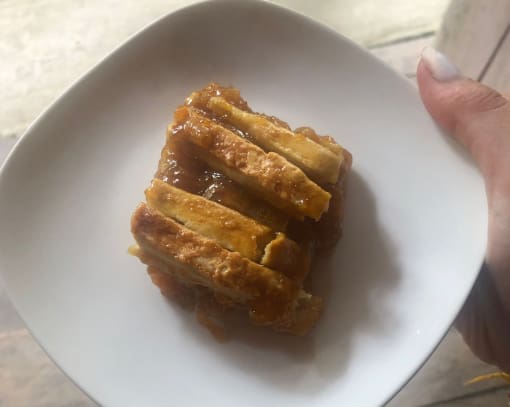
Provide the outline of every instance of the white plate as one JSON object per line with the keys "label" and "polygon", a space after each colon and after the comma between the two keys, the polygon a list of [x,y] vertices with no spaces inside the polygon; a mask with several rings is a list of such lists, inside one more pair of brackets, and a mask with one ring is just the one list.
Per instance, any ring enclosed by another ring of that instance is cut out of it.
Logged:
{"label": "white plate", "polygon": [[[475,169],[445,140],[426,113],[413,86],[360,48],[323,26],[293,12],[266,3],[231,1],[202,3],[168,15],[134,36],[73,86],[33,124],[7,160],[0,177],[0,268],[8,293],[32,332],[59,366],[91,396],[105,406],[287,406],[369,406],[381,404],[394,394],[426,358],[450,325],[472,285],[484,253],[486,217],[483,185]],[[327,297],[327,311],[311,337],[304,339],[280,336],[265,330],[246,328],[226,344],[217,344],[189,313],[164,300],[146,276],[143,265],[125,252],[132,239],[129,232],[130,213],[141,199],[154,171],[173,110],[189,92],[212,80],[239,87],[254,109],[277,115],[294,125],[313,125],[319,132],[332,134],[353,152],[355,166],[350,180],[345,235],[331,261],[316,274],[315,289]]]}

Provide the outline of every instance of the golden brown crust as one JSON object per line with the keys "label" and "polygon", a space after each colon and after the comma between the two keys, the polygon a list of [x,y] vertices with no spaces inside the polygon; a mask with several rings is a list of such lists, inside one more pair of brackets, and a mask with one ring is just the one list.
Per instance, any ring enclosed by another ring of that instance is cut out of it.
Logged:
{"label": "golden brown crust", "polygon": [[305,135],[293,132],[286,128],[278,125],[261,115],[244,111],[229,103],[221,97],[210,97],[207,107],[224,121],[236,127],[246,134],[248,138],[265,150],[275,152],[285,158],[305,172],[310,178],[319,183],[329,183],[333,184],[337,181],[340,167],[343,156],[335,153],[320,143]]}
{"label": "golden brown crust", "polygon": [[330,209],[320,220],[313,225],[313,233],[315,237],[315,245],[317,249],[331,249],[341,237],[343,221],[345,214],[345,196],[347,175],[350,170],[352,163],[352,156],[347,150],[343,150],[344,158],[341,166],[339,179],[336,184],[327,186],[328,191],[332,197],[330,201]]}
{"label": "golden brown crust", "polygon": [[264,225],[277,232],[281,232],[285,230],[289,221],[289,216],[282,211],[275,208],[256,197],[224,175],[222,174],[217,178],[201,193],[204,197],[234,210]]}
{"label": "golden brown crust", "polygon": [[252,112],[246,101],[242,98],[238,89],[231,87],[223,87],[216,83],[211,83],[201,90],[193,93],[186,99],[185,104],[187,106],[194,107],[204,111],[207,110],[207,104],[211,97],[217,96],[221,97],[238,108],[248,112]]}
{"label": "golden brown crust", "polygon": [[250,260],[259,261],[262,256],[265,247],[274,237],[274,232],[269,228],[235,211],[198,195],[191,194],[159,180],[155,179],[145,193],[148,204],[153,208],[181,223],[188,228],[202,235],[215,241],[228,250],[236,251]]}
{"label": "golden brown crust", "polygon": [[262,149],[247,141],[202,115],[194,109],[182,107],[176,114],[176,132],[184,132],[186,138],[197,147],[196,153],[212,167],[224,173],[238,183],[248,188],[264,200],[296,217],[307,216],[317,221],[327,209],[331,195],[312,181],[298,168],[276,153],[265,153]]}
{"label": "golden brown crust", "polygon": [[311,260],[308,250],[302,248],[298,244],[281,233],[265,247],[263,256],[260,263],[265,266],[273,269],[278,270],[297,283],[301,286],[309,271]]}
{"label": "golden brown crust", "polygon": [[[133,252],[144,264],[148,265],[148,272],[154,284],[160,288],[162,294],[175,301],[184,307],[189,308],[194,306],[197,314],[197,319],[208,328],[217,339],[224,340],[225,334],[219,318],[222,314],[236,307],[246,308],[245,305],[233,302],[229,297],[201,286],[190,284],[182,278],[182,271],[178,271],[180,266],[170,265],[139,248]],[[307,334],[316,323],[320,316],[322,309],[322,300],[301,290],[287,313],[270,325],[274,330],[300,336]],[[262,325],[268,325],[268,320],[261,319],[257,322]],[[252,311],[250,315],[252,319],[257,317],[257,313]]]}
{"label": "golden brown crust", "polygon": [[339,157],[342,162],[344,158],[344,150],[332,137],[328,136],[321,136],[316,133],[313,129],[309,127],[304,126],[295,129],[294,132],[302,135],[327,148],[334,154]]}
{"label": "golden brown crust", "polygon": [[289,221],[289,216],[265,202],[257,198],[226,176],[209,168],[195,157],[188,143],[173,135],[170,129],[170,134],[165,145],[162,150],[157,172],[155,178],[188,192],[200,195],[243,214],[276,231],[284,231]]}
{"label": "golden brown crust", "polygon": [[243,257],[238,253],[225,250],[215,242],[187,229],[178,223],[150,208],[142,202],[132,216],[132,232],[140,248],[174,268],[176,264],[180,268],[176,272],[184,279],[224,294],[238,303],[250,306],[252,315],[259,324],[270,324],[282,318],[292,307],[294,300],[299,292],[299,287],[282,274],[257,264]]}

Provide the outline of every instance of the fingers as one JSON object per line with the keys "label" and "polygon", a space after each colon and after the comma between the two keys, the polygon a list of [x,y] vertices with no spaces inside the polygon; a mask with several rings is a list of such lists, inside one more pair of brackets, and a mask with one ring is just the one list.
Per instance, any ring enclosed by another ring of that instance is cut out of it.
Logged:
{"label": "fingers", "polygon": [[488,362],[497,364],[506,369],[510,369],[510,350],[507,345],[510,341],[510,101],[494,90],[472,80],[463,77],[445,56],[430,48],[424,50],[417,71],[417,77],[420,93],[425,106],[433,118],[449,133],[467,148],[478,165],[484,177],[489,207],[489,223],[487,257],[488,269],[483,271],[457,321],[457,326],[470,346],[477,355]]}
{"label": "fingers", "polygon": [[420,93],[425,106],[433,118],[469,150],[484,174],[489,175],[494,168],[493,158],[503,149],[510,154],[510,103],[507,99],[494,90],[467,78],[463,78],[455,67],[441,54],[431,48],[426,48],[423,53],[417,72],[417,77]]}

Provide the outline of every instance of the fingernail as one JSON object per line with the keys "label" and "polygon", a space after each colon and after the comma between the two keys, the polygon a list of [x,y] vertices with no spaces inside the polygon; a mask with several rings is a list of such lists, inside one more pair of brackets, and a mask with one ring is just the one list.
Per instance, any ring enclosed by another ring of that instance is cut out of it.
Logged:
{"label": "fingernail", "polygon": [[436,80],[441,82],[445,82],[453,80],[459,77],[460,73],[458,69],[446,56],[435,49],[427,46],[423,50],[421,54],[421,58],[424,63],[431,73]]}

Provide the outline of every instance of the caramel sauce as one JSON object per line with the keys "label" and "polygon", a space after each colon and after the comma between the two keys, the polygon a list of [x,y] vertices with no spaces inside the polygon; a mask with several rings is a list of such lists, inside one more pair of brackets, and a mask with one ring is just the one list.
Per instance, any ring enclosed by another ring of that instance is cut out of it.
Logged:
{"label": "caramel sauce", "polygon": [[[334,185],[320,185],[332,195],[329,205],[329,209],[318,222],[309,219],[301,220],[293,219],[252,195],[225,175],[208,167],[194,153],[193,147],[186,141],[186,129],[180,125],[174,125],[169,129],[166,145],[163,147],[157,173],[155,177],[188,192],[199,195],[242,213],[270,227],[276,231],[283,232],[300,245],[306,258],[312,259],[317,251],[332,247],[341,235],[341,225],[344,210],[343,205],[343,176],[339,176],[339,181]],[[183,304],[195,303],[198,320],[206,326],[217,339],[224,340],[224,330],[215,322],[218,309],[227,310],[231,305],[228,299],[219,297],[212,291],[186,286],[168,274],[160,272],[153,267],[149,267],[149,273],[154,283],[159,286],[163,294]],[[250,140],[248,135],[227,123],[220,117],[216,117],[207,110],[207,101],[213,96],[220,96],[233,105],[248,112],[252,111],[237,89],[220,87],[216,84],[212,84],[199,92],[195,92],[186,100],[185,105],[198,109],[208,118],[215,121],[242,137]],[[266,301],[252,304],[250,316],[254,323],[262,324],[274,317],[275,309],[282,308]],[[317,135],[314,130],[308,127],[302,127],[294,130],[317,142],[332,142],[330,137]],[[290,130],[289,124],[275,117],[262,115],[275,124]],[[185,121],[183,109],[176,109],[174,122],[179,123]],[[350,155],[343,166],[345,172],[351,164]]]}

